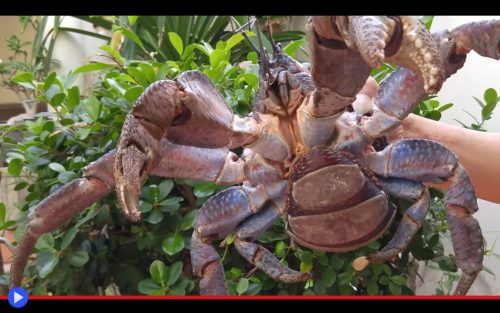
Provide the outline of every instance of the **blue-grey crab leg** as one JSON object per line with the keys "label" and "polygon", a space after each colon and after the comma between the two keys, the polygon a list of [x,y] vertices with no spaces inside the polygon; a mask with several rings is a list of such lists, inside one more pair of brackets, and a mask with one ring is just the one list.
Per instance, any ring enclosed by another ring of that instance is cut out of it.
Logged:
{"label": "blue-grey crab leg", "polygon": [[211,244],[212,240],[221,239],[236,230],[235,246],[240,253],[250,262],[274,278],[287,282],[303,281],[309,277],[307,273],[296,272],[282,265],[270,252],[259,245],[247,241],[255,238],[272,224],[283,212],[272,199],[283,198],[283,193],[287,182],[283,181],[253,188],[242,186],[232,187],[217,194],[208,200],[201,208],[194,222],[194,231],[192,237],[191,256],[194,274],[202,278],[199,284],[201,294],[208,295],[228,294],[224,273],[218,253]]}
{"label": "blue-grey crab leg", "polygon": [[[370,139],[376,138],[382,135],[387,131],[399,125],[403,119],[411,113],[414,109],[427,95],[424,86],[424,81],[421,76],[407,68],[399,67],[385,79],[375,99],[376,109],[371,117],[365,118],[361,125]],[[481,22],[465,24],[449,32],[445,31],[433,35],[434,39],[438,44],[444,71],[444,79],[448,78],[462,68],[465,62],[467,53],[473,50],[483,56],[495,59],[500,59],[500,20],[494,20]]]}
{"label": "blue-grey crab leg", "polygon": [[[11,266],[10,277],[10,288],[15,287],[21,284],[23,270],[34,247],[38,238],[43,234],[55,230],[80,212],[112,191],[115,186],[115,181],[113,175],[113,164],[115,156],[115,149],[83,169],[83,178],[79,178],[64,186],[42,201],[35,207],[33,212],[29,217],[29,221],[16,249],[15,256]],[[186,178],[212,182],[219,184],[235,184],[240,183],[245,179],[243,170],[245,161],[237,158],[235,154],[227,149],[206,149],[177,145],[164,140],[160,144],[160,153],[164,157],[151,172],[151,175],[169,177]]]}
{"label": "blue-grey crab leg", "polygon": [[[421,184],[408,180],[398,179],[397,183],[401,183],[402,186],[413,188],[414,189],[400,189],[394,186],[393,191],[398,191],[389,193],[400,198],[405,198],[409,200],[415,200],[415,203],[408,208],[403,216],[394,236],[391,240],[383,249],[365,257],[361,257],[355,260],[353,265],[356,270],[362,270],[368,263],[379,263],[391,260],[406,249],[415,235],[423,224],[429,208],[430,196],[429,191]],[[388,190],[384,188],[385,192]]]}
{"label": "blue-grey crab leg", "polygon": [[269,251],[259,244],[250,242],[256,238],[274,223],[283,212],[274,203],[270,203],[267,207],[257,214],[252,216],[246,220],[238,227],[234,243],[237,250],[246,260],[267,274],[274,279],[280,281],[287,283],[293,283],[305,281],[311,276],[306,272],[299,272],[291,269],[284,265]]}
{"label": "blue-grey crab leg", "polygon": [[455,290],[455,295],[466,294],[478,274],[482,269],[482,265],[484,250],[484,243],[479,223],[472,216],[478,209],[474,188],[467,172],[458,162],[458,158],[449,150],[439,143],[428,140],[409,139],[396,142],[388,146],[382,151],[368,154],[364,161],[366,166],[375,173],[382,176],[408,179],[420,182],[431,182],[438,183],[448,181],[452,183],[445,194],[444,200],[447,211],[447,219],[451,234],[457,265],[462,271],[462,276]]}

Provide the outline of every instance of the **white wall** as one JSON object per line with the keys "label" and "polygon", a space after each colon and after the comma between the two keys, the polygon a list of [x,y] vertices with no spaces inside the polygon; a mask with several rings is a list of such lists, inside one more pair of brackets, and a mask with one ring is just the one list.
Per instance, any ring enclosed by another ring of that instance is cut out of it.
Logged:
{"label": "white wall", "polygon": [[[472,51],[467,57],[466,65],[456,74],[447,80],[438,95],[438,100],[443,104],[451,102],[455,105],[443,114],[442,122],[459,125],[454,119],[458,119],[469,126],[473,119],[463,110],[468,111],[477,117],[481,116],[480,107],[471,96],[483,99],[484,90],[493,87],[500,95],[500,61],[482,57]],[[500,204],[479,200],[479,212],[475,215],[480,224],[489,249],[498,240],[493,252],[500,255]],[[495,277],[482,270],[478,278],[468,294],[500,294],[500,257],[486,256],[484,264],[499,276]],[[445,29],[452,29],[460,25],[470,22],[482,20],[500,19],[500,16],[436,16],[430,31],[439,31]],[[426,284],[418,284],[417,294],[434,294],[437,281],[441,278],[440,274],[433,273],[428,268],[420,269]],[[486,122],[486,130],[494,132],[500,132],[500,105],[493,115],[492,119]],[[495,162],[500,165],[499,160],[485,160],[485,162]]]}

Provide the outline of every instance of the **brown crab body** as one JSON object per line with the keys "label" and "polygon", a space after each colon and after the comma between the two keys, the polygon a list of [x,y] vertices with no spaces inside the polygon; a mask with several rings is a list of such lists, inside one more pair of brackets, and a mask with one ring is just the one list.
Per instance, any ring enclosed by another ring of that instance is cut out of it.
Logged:
{"label": "brown crab body", "polygon": [[334,150],[325,146],[320,146],[314,148],[297,161],[292,167],[287,197],[288,217],[288,232],[293,239],[303,246],[317,250],[338,252],[351,251],[363,246],[380,237],[388,227],[394,218],[396,211],[388,202],[387,196],[375,183],[372,175],[353,161],[348,153]]}

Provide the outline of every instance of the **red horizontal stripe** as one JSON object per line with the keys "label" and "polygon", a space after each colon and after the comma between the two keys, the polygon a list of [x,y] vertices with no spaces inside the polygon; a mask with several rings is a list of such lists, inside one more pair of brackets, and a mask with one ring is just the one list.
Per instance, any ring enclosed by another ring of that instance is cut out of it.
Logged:
{"label": "red horizontal stripe", "polygon": [[[500,300],[500,295],[496,295],[492,296],[29,296],[29,300],[213,300],[227,299],[236,300],[449,300],[464,299],[468,300],[477,299]],[[6,300],[8,296],[0,296],[0,300]]]}

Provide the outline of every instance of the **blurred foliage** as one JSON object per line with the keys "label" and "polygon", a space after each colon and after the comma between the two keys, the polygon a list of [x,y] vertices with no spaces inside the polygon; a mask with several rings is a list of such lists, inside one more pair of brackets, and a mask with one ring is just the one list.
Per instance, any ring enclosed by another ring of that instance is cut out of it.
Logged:
{"label": "blurred foliage", "polygon": [[[4,207],[0,206],[0,230],[17,223],[16,241],[24,229],[28,215],[41,200],[82,174],[82,168],[115,147],[126,115],[145,88],[157,80],[174,78],[184,71],[197,69],[206,74],[216,85],[233,111],[242,116],[250,113],[258,85],[257,53],[250,51],[241,34],[228,33],[221,25],[230,20],[226,17],[80,17],[112,31],[109,43],[101,47],[110,62],[93,62],[82,66],[65,75],[49,74],[41,77],[28,68],[19,68],[11,80],[33,93],[34,100],[48,103],[56,112],[39,114],[34,120],[13,126],[0,125],[0,144],[8,150],[8,173],[20,178],[14,190],[27,190],[26,202],[20,205],[22,216],[19,221],[5,221]],[[132,224],[121,214],[116,196],[112,194],[96,202],[54,232],[41,236],[36,245],[36,261],[26,268],[23,284],[33,294],[126,294],[171,295],[198,294],[197,279],[192,276],[189,251],[193,220],[200,207],[208,198],[224,188],[213,184],[188,180],[150,177],[143,187],[140,200],[142,220]],[[392,238],[403,214],[411,202],[391,198],[391,203],[399,209],[396,220],[383,237],[353,252],[345,253],[327,253],[301,248],[292,243],[286,233],[284,218],[280,219],[257,240],[286,265],[312,274],[312,279],[304,283],[286,284],[277,282],[245,261],[234,249],[232,236],[226,237],[224,248],[215,244],[222,258],[231,295],[357,294],[386,295],[414,294],[407,284],[412,271],[412,259],[432,261],[442,272],[457,273],[453,255],[444,254],[442,240],[448,233],[441,191],[432,190],[431,209],[422,228],[407,249],[395,262],[371,265],[361,272],[353,271],[352,262],[355,258],[380,249]],[[432,99],[426,99],[415,112],[439,120],[441,112],[448,108],[449,104],[441,106]],[[89,95],[84,97],[74,81],[79,74],[93,72],[99,76]],[[290,38],[277,32],[274,39],[286,41],[284,51],[293,56],[304,41],[303,37],[287,42]],[[374,73],[379,81],[393,69],[385,65]],[[10,136],[15,132],[22,133],[24,140],[19,143]],[[7,284],[6,274],[0,277],[0,284]],[[246,19],[235,17],[241,26]],[[248,32],[250,38],[255,39],[255,33]],[[439,293],[449,292],[440,288]]]}

